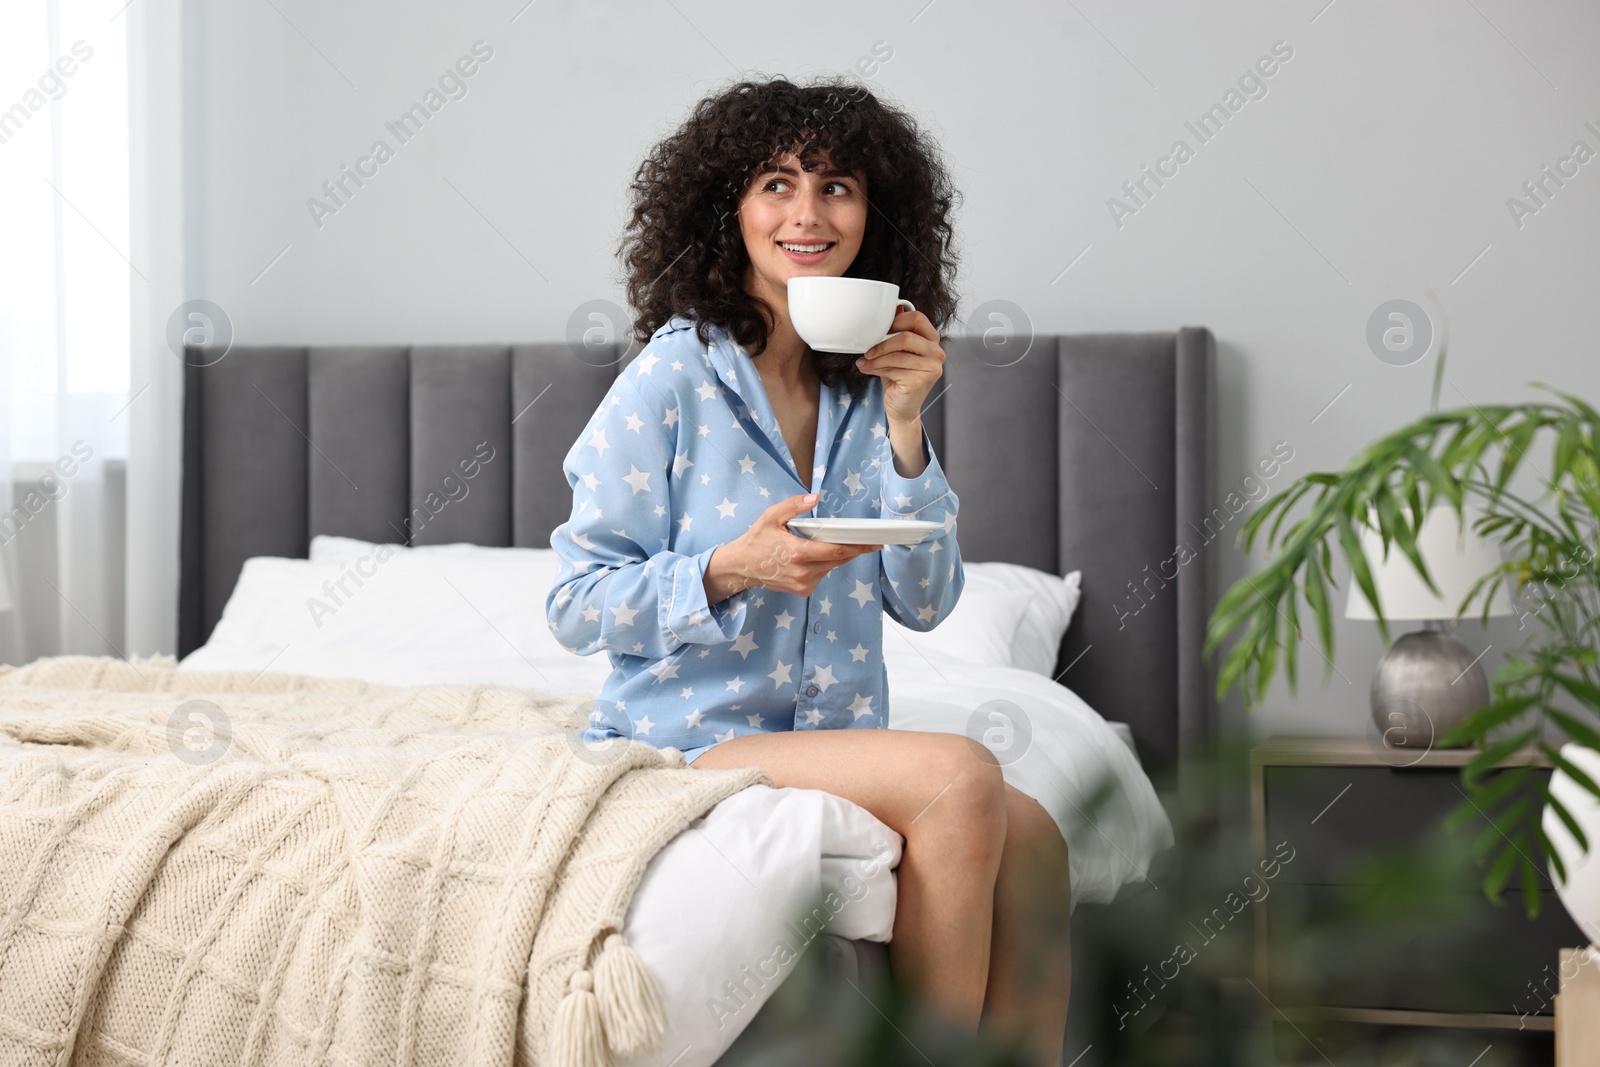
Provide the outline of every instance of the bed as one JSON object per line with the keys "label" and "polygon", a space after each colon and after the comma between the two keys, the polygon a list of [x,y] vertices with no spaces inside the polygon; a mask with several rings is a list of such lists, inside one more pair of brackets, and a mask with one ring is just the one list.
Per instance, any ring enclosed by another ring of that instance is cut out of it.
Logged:
{"label": "bed", "polygon": [[[615,376],[638,354],[637,344],[582,348],[549,343],[455,347],[237,347],[219,362],[186,368],[180,652],[183,668],[307,673],[399,684],[463,681],[594,692],[609,668],[603,657],[562,656],[543,627],[543,575],[555,573],[548,535],[571,511],[560,460]],[[1070,576],[1076,609],[1044,664],[1019,665],[972,652],[969,634],[886,632],[894,727],[972,733],[975,718],[997,707],[1029,726],[1025,753],[1003,762],[1007,779],[1051,810],[1072,847],[1075,918],[1135,892],[1172,835],[1159,799],[1174,790],[1185,758],[1211,736],[1214,709],[1200,649],[1212,582],[1204,554],[1171,574],[1158,573],[1184,529],[1203,525],[1210,504],[1214,339],[1203,326],[1168,332],[1043,336],[1000,358],[971,338],[946,338],[946,379],[924,407],[923,423],[961,503],[959,541],[974,592],[970,635],[1038,621],[1007,601]],[[629,908],[627,935],[663,988],[670,1016],[667,1042],[631,1065],[755,1062],[778,1036],[762,1027],[766,1006],[789,972],[766,961],[777,940],[812,941],[791,919],[829,897],[844,902],[815,924],[827,966],[856,984],[884,971],[901,839],[858,806],[816,791],[752,787],[723,801],[655,856]],[[1118,795],[1090,821],[1080,809],[1103,773]],[[351,570],[367,578],[330,594]]]}

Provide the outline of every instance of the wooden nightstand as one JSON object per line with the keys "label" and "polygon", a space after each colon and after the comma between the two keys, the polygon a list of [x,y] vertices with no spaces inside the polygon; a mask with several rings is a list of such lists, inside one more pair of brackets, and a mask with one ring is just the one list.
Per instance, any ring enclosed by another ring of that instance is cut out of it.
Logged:
{"label": "wooden nightstand", "polygon": [[[1442,831],[1442,821],[1463,800],[1459,770],[1477,751],[1440,749],[1422,753],[1389,750],[1366,738],[1274,736],[1251,750],[1252,840],[1258,862],[1286,840],[1296,852],[1276,878],[1269,895],[1256,908],[1256,985],[1288,1023],[1319,1019],[1335,1023],[1508,1031],[1554,1031],[1552,997],[1537,994],[1543,979],[1552,978],[1560,948],[1587,943],[1547,883],[1543,884],[1539,919],[1528,920],[1519,888],[1507,889],[1503,906],[1496,907],[1482,895],[1482,870],[1469,862],[1448,874],[1451,888],[1439,902],[1438,914],[1453,916],[1452,923],[1424,921],[1375,937],[1370,966],[1320,983],[1313,1003],[1305,990],[1274,976],[1274,964],[1291,962],[1274,945],[1298,924],[1327,913],[1342,891],[1363,884],[1360,862],[1380,849],[1396,849]],[[1517,762],[1547,768],[1542,758],[1523,754]],[[1456,833],[1476,837],[1476,828],[1466,827]]]}

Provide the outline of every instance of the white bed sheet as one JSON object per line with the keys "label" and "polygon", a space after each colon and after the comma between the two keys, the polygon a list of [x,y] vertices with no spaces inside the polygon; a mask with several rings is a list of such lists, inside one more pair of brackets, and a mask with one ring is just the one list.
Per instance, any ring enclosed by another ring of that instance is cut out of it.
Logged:
{"label": "white bed sheet", "polygon": [[[856,804],[817,790],[759,788],[729,797],[655,856],[633,900],[624,930],[667,995],[671,1027],[663,1047],[626,1067],[711,1065],[726,1049],[792,967],[777,946],[787,936],[792,950],[805,931],[784,930],[801,908],[832,898],[828,935],[886,942],[892,929],[895,895],[892,873],[904,846],[901,837]],[[329,572],[304,560],[251,559],[210,641],[182,661],[183,669],[277,671],[404,685],[483,683],[596,693],[610,668],[605,656],[578,657],[552,644],[538,612],[506,600],[504,568],[453,565],[447,582],[424,561],[391,560],[332,616],[307,610]],[[1012,729],[1032,736],[1004,766],[1005,779],[1051,811],[1069,844],[1073,903],[1111,901],[1123,884],[1144,878],[1153,855],[1172,844],[1171,825],[1136,757],[1125,725],[1108,723],[1068,689],[1025,669],[928,662],[913,649],[888,648],[892,728],[973,734],[979,710],[1003,710]],[[1107,805],[1089,815],[1089,797],[1100,774],[1113,784]],[[434,655],[417,654],[420,634]]]}
{"label": "white bed sheet", "polygon": [[860,806],[817,790],[756,786],[729,797],[667,845],[650,863],[630,906],[623,931],[651,973],[660,979],[670,1022],[665,1039],[656,1051],[622,1061],[629,1067],[707,1067],[722,1055],[819,936],[888,942],[892,931],[897,896],[893,871],[902,856],[902,838]]}
{"label": "white bed sheet", "polygon": [[[1172,823],[1138,761],[1125,723],[1117,730],[1068,688],[1024,669],[927,662],[916,672],[890,658],[890,728],[958,733],[981,739],[989,729],[1010,729],[1014,756],[1001,756],[1004,780],[1043,805],[1055,819],[1069,847],[1073,905],[1112,901],[1124,884],[1146,879],[1152,857],[1173,844]],[[1097,806],[1093,799],[1101,782],[1107,790]],[[990,711],[1005,715],[1005,721],[989,719]]]}

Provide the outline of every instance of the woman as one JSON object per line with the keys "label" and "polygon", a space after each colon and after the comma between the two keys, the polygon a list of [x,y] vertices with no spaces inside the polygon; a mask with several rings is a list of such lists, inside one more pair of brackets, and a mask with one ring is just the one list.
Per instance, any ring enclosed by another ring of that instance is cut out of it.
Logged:
{"label": "woman", "polygon": [[[744,82],[700,102],[685,125],[651,151],[635,176],[633,212],[622,245],[643,350],[620,374],[563,463],[575,496],[572,516],[551,537],[565,563],[546,602],[551,629],[579,655],[607,650],[613,665],[585,740],[625,737],[679,748],[696,768],[764,767],[780,787],[821,788],[861,805],[905,838],[890,956],[895,978],[941,1019],[1024,1044],[1040,1064],[1059,1064],[1070,981],[1067,850],[1055,823],[1038,803],[1006,784],[986,748],[960,735],[891,730],[881,613],[914,630],[930,630],[952,611],[965,584],[955,527],[958,506],[919,419],[945,359],[937,326],[953,317],[952,189],[932,144],[909,117],[856,86]],[[861,357],[810,351],[788,319],[786,279],[817,274],[889,280],[920,309],[896,315],[890,336]],[[799,538],[784,523],[804,514],[935,519],[944,529],[916,545],[832,545]]]}

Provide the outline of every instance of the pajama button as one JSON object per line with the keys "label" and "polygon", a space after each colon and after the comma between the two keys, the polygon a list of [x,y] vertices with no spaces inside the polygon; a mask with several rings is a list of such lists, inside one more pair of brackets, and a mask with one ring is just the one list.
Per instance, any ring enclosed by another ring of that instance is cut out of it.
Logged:
{"label": "pajama button", "polygon": [[815,696],[818,692],[818,688],[815,684],[808,686],[806,692],[808,696]]}
{"label": "pajama button", "polygon": [[818,622],[813,624],[812,631],[814,633],[819,633],[821,626],[820,622]]}

